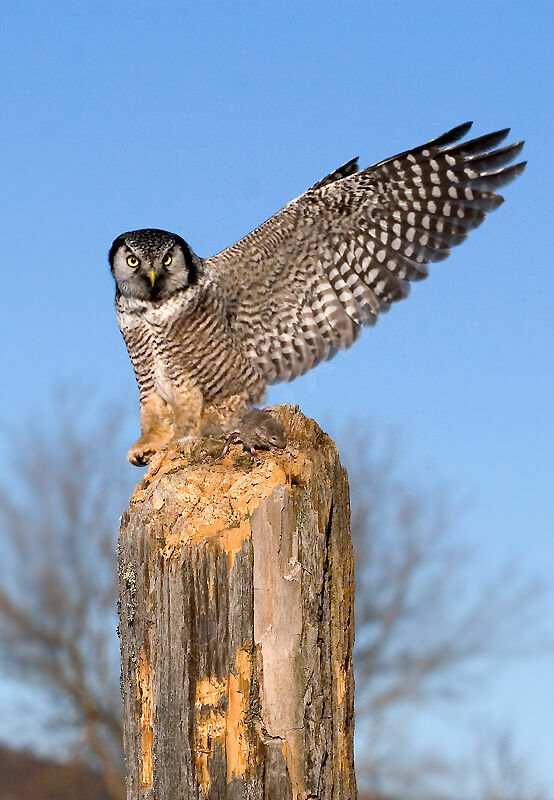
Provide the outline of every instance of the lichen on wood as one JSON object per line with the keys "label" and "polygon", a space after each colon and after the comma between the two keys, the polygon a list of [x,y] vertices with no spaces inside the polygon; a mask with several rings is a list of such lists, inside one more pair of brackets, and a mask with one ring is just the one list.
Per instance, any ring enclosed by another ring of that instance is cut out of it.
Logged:
{"label": "lichen on wood", "polygon": [[284,423],[289,439],[286,451],[261,453],[253,462],[238,444],[220,461],[221,442],[203,439],[174,443],[157,455],[132,497],[120,529],[120,626],[128,800],[309,800],[354,800],[356,793],[353,765],[353,684],[351,654],[353,635],[353,584],[347,478],[334,443],[295,407],[281,406],[272,411]]}

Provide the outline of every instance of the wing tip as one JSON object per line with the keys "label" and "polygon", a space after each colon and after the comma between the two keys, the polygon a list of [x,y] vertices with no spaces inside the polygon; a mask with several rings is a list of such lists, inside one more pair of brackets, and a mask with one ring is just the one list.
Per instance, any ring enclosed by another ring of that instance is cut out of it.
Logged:
{"label": "wing tip", "polygon": [[[506,148],[511,154],[511,158],[514,158],[520,154],[525,144],[525,140],[519,140],[510,145]],[[527,164],[527,161],[521,163]]]}
{"label": "wing tip", "polygon": [[469,131],[473,125],[473,121],[468,121],[456,126],[418,148],[413,148],[417,150],[430,147],[436,147],[440,148],[458,141],[464,137]]}
{"label": "wing tip", "polygon": [[[458,126],[457,125],[457,130],[463,131],[464,132],[460,135],[465,135],[472,127],[475,121],[471,120],[463,123]],[[456,131],[456,128],[452,129]]]}

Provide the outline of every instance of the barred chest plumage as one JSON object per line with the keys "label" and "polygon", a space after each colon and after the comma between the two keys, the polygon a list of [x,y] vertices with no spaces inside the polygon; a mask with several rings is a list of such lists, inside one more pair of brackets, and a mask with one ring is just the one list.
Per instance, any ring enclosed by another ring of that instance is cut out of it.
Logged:
{"label": "barred chest plumage", "polygon": [[[150,359],[149,372],[152,390],[169,402],[173,393],[192,381],[201,391],[205,401],[216,401],[229,395],[244,392],[247,398],[255,402],[261,397],[265,388],[265,383],[257,368],[248,360],[228,327],[223,300],[208,286],[185,290],[162,302],[138,300],[121,296],[117,298],[116,305],[121,328],[133,362],[139,357]],[[139,369],[136,369],[140,387]]]}

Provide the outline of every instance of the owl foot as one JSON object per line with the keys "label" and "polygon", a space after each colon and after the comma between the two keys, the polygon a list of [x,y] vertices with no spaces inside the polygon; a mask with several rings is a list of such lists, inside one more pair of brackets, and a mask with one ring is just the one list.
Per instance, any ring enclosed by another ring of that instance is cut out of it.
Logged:
{"label": "owl foot", "polygon": [[144,466],[148,464],[156,453],[168,442],[166,440],[144,439],[141,436],[129,450],[127,456],[129,462],[136,466]]}

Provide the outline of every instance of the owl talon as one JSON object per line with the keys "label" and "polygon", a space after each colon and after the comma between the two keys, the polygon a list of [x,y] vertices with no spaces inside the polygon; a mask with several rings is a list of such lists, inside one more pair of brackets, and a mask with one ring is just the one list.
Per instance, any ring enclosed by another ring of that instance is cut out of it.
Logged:
{"label": "owl talon", "polygon": [[128,461],[132,464],[139,467],[146,466],[150,461],[156,452],[152,450],[148,450],[141,452],[136,453],[129,450],[128,457]]}
{"label": "owl talon", "polygon": [[216,461],[222,460],[228,453],[231,446],[236,440],[240,438],[239,432],[235,431],[228,436],[220,453],[216,459]]}
{"label": "owl talon", "polygon": [[129,450],[127,456],[129,462],[134,465],[139,467],[146,466],[154,456],[157,451],[157,449],[153,447],[152,443],[141,443],[139,439]]}

